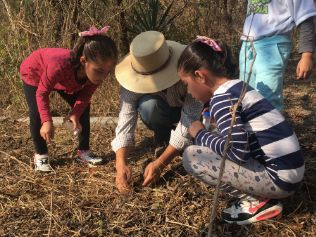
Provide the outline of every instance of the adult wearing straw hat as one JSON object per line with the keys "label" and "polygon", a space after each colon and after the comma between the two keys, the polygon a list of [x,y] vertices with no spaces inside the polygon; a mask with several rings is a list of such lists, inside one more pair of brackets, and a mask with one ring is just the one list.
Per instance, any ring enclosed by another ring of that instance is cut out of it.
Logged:
{"label": "adult wearing straw hat", "polygon": [[[200,118],[203,105],[193,99],[187,92],[187,88],[178,76],[176,66],[181,53],[185,47],[179,43],[172,41],[166,41],[164,36],[160,32],[152,31],[147,31],[137,36],[132,42],[130,49],[130,54],[124,57],[116,67],[115,71],[116,77],[121,85],[121,105],[118,124],[116,131],[116,137],[111,144],[113,149],[116,153],[116,166],[117,172],[116,183],[120,192],[128,194],[131,190],[129,183],[131,179],[131,172],[127,164],[127,159],[132,147],[135,143],[134,138],[134,131],[137,123],[138,111],[143,122],[149,129],[154,131],[154,140],[161,146],[155,151],[157,159],[149,164],[146,168],[144,174],[144,186],[150,186],[158,180],[163,169],[168,163],[191,143],[191,138],[187,131],[191,124]],[[174,126],[177,122],[178,126]]]}

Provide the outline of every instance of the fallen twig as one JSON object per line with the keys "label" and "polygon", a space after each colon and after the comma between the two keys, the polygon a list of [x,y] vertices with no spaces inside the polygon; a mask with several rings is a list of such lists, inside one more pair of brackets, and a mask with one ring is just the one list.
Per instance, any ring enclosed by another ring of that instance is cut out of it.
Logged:
{"label": "fallen twig", "polygon": [[13,159],[18,162],[24,166],[25,166],[29,169],[31,169],[31,167],[25,163],[10,155],[5,152],[1,151],[0,152],[1,153],[2,153],[9,157],[9,158]]}
{"label": "fallen twig", "polygon": [[299,208],[302,204],[304,202],[301,202],[297,208],[296,207],[295,211],[288,215],[286,216],[288,217],[294,214]]}
{"label": "fallen twig", "polygon": [[184,224],[177,222],[166,220],[165,222],[171,223],[183,226],[190,227],[188,228],[199,229],[196,227]]}

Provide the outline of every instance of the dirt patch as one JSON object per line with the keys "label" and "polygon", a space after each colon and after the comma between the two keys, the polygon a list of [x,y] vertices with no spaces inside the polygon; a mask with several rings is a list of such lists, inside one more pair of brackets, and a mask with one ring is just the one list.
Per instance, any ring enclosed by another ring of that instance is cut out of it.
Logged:
{"label": "dirt patch", "polygon": [[[34,150],[28,125],[8,119],[0,122],[0,236],[41,236],[49,234],[53,236],[187,236],[199,236],[209,221],[213,200],[214,189],[206,186],[185,172],[181,164],[181,157],[176,157],[155,186],[150,188],[141,188],[142,175],[147,164],[153,160],[154,143],[152,139],[153,133],[148,130],[136,129],[136,146],[132,150],[128,163],[132,169],[134,193],[130,195],[121,195],[115,187],[115,155],[111,148],[110,143],[115,136],[115,130],[111,128],[92,128],[91,133],[91,149],[104,158],[105,164],[99,168],[91,169],[75,160],[77,151],[78,141],[61,128],[57,128],[55,140],[49,147],[51,158],[51,164],[56,173],[41,175],[34,172],[32,161]],[[316,128],[314,124],[315,114],[315,77],[305,81],[297,81],[295,74],[297,59],[292,59],[289,64],[284,85],[285,108],[283,113],[294,129],[300,141],[306,160],[306,169],[304,181],[299,191],[295,192],[292,196],[281,201],[284,207],[283,214],[272,220],[244,226],[230,225],[221,221],[220,212],[235,200],[221,193],[215,225],[216,236],[313,236],[316,229],[315,203],[316,199],[315,169],[315,142]]]}

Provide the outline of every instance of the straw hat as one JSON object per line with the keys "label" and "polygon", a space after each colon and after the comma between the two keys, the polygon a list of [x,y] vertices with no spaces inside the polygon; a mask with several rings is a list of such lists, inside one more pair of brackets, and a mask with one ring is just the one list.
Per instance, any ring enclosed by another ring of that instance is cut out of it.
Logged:
{"label": "straw hat", "polygon": [[139,93],[152,93],[160,91],[170,87],[180,80],[180,79],[177,73],[177,63],[180,56],[185,47],[179,43],[172,41],[166,41],[164,36],[160,32],[154,31],[147,31],[135,37],[130,47],[130,53],[125,56],[118,64],[115,69],[116,78],[122,86],[131,91]]}

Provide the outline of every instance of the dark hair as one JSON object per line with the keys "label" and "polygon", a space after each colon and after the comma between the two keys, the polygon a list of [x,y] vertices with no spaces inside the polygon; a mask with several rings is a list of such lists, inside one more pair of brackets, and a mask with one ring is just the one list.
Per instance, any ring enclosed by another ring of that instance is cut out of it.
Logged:
{"label": "dark hair", "polygon": [[216,40],[216,42],[220,47],[223,51],[216,51],[210,46],[205,43],[201,42],[194,42],[188,45],[182,53],[178,61],[177,69],[182,71],[183,73],[194,77],[194,72],[201,68],[205,68],[209,70],[217,77],[221,78],[225,77],[231,79],[235,76],[237,69],[237,64],[233,62],[232,54],[230,49],[224,41],[220,40]]}
{"label": "dark hair", "polygon": [[116,46],[112,39],[107,36],[103,35],[95,35],[91,36],[87,36],[81,37],[78,40],[73,52],[72,51],[69,60],[69,64],[73,66],[75,69],[79,69],[81,66],[80,59],[84,54],[87,61],[99,62],[97,61],[100,60],[104,61],[111,60],[117,60],[118,56],[118,51]]}

